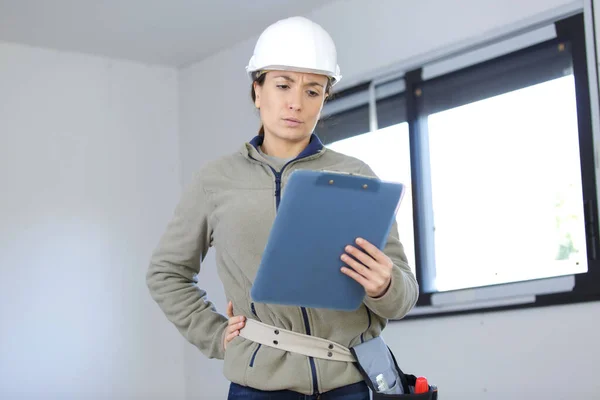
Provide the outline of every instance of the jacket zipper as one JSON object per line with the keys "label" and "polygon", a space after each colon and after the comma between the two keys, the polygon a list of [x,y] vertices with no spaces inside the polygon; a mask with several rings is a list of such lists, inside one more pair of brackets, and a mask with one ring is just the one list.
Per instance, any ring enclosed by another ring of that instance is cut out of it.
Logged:
{"label": "jacket zipper", "polygon": [[[269,166],[273,173],[275,178],[275,193],[276,213],[280,204],[281,194],[281,180],[283,172],[287,166],[299,160],[292,160],[282,167],[281,171],[276,171],[273,167]],[[311,373],[313,382],[313,395],[319,395],[319,388],[317,378],[316,366],[315,363],[314,358],[309,356],[309,361],[311,369]],[[307,335],[311,335],[311,329],[309,320],[308,316],[308,312],[305,307],[300,307],[304,321],[305,329]],[[250,366],[252,366],[257,352],[260,347],[260,343],[252,357]],[[252,157],[248,156],[252,159],[257,162],[259,162]],[[305,158],[309,158],[309,156]]]}
{"label": "jacket zipper", "polygon": [[[275,187],[276,209],[277,211],[280,203],[281,193],[281,180],[282,174],[287,164],[278,172],[273,168],[271,168],[275,176]],[[311,373],[313,382],[313,394],[318,396],[319,392],[315,362],[313,357],[309,357],[309,361],[311,369]],[[304,321],[305,329],[307,335],[311,335],[311,329],[309,320],[308,316],[308,312],[305,307],[300,307]]]}
{"label": "jacket zipper", "polygon": [[[319,390],[317,378],[316,367],[315,362],[313,357],[309,357],[309,361],[311,369],[312,376],[313,382],[313,395],[319,395]],[[306,334],[310,336],[311,334],[310,324],[309,322],[308,313],[305,307],[301,307],[303,317],[306,330]]]}
{"label": "jacket zipper", "polygon": [[[251,358],[250,362],[249,367],[253,367],[256,356],[258,352],[261,347],[261,344],[259,343],[254,352]],[[254,303],[252,301],[251,306],[251,310],[254,316],[260,321],[260,320],[257,315]]]}
{"label": "jacket zipper", "polygon": [[278,209],[280,201],[281,193],[281,177],[282,173],[278,172],[273,169],[273,171],[275,175],[275,182],[276,186],[275,190],[276,206],[276,210]]}

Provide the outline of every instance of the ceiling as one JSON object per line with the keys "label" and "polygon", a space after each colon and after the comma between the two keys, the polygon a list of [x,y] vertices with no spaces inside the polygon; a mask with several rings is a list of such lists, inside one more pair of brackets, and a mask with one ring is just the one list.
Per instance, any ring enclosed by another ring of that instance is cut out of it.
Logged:
{"label": "ceiling", "polygon": [[294,15],[306,15],[312,10],[334,0],[109,0],[0,0],[0,41],[11,42],[66,51],[80,52],[147,63],[181,67],[198,61],[220,50],[257,35],[269,24],[281,18]]}

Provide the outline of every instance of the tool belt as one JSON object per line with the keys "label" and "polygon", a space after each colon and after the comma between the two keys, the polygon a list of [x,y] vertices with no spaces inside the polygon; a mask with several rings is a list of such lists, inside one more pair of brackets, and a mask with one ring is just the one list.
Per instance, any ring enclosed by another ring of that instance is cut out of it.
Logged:
{"label": "tool belt", "polygon": [[372,399],[418,399],[437,400],[438,388],[434,385],[428,384],[425,393],[414,393],[417,380],[415,375],[406,374],[399,368],[395,357],[381,337],[377,337],[353,347],[349,348],[328,340],[287,330],[269,325],[252,319],[246,319],[245,327],[240,332],[240,336],[248,340],[270,347],[310,357],[340,362],[351,362],[355,364],[373,394]]}

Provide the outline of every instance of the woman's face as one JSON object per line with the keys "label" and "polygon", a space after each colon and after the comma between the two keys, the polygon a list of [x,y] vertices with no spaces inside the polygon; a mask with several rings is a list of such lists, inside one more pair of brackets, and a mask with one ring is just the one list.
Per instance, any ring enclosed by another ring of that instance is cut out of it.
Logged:
{"label": "woman's face", "polygon": [[326,95],[326,91],[328,80],[326,76],[314,74],[285,71],[268,71],[262,86],[255,82],[254,87],[256,96],[255,105],[260,110],[260,114],[266,135],[270,135],[287,141],[298,142],[304,140],[311,135],[319,118]]}

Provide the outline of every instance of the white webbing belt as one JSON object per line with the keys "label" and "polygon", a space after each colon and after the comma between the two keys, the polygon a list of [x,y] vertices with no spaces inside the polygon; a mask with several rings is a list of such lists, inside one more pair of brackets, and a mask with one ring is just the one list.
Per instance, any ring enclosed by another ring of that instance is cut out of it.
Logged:
{"label": "white webbing belt", "polygon": [[348,348],[334,342],[312,336],[302,334],[268,325],[251,319],[246,319],[244,328],[240,330],[240,336],[257,343],[282,350],[307,356],[322,359],[346,362],[355,362],[356,360]]}

